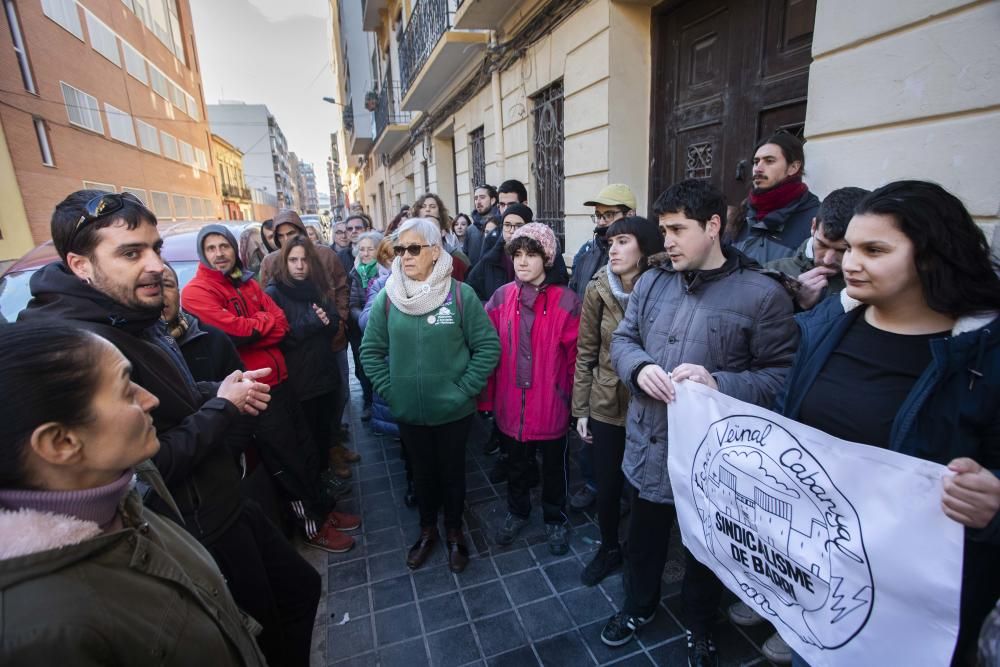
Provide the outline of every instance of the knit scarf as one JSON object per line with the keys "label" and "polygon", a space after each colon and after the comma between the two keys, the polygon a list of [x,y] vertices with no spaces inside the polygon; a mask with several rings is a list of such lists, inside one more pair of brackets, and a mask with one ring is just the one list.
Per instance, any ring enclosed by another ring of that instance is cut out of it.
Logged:
{"label": "knit scarf", "polygon": [[784,208],[800,198],[808,191],[808,186],[804,184],[799,176],[793,176],[771,189],[759,192],[754,190],[750,192],[749,199],[757,220],[761,220],[774,211]]}
{"label": "knit scarf", "polygon": [[606,267],[606,271],[611,292],[614,297],[622,307],[623,311],[627,311],[627,308],[631,292],[625,292],[619,276],[612,271],[609,263]]}
{"label": "knit scarf", "polygon": [[367,289],[369,283],[376,274],[378,270],[378,263],[374,260],[366,264],[364,263],[358,262],[355,268],[358,274],[363,289]]}
{"label": "knit scarf", "polygon": [[446,300],[450,292],[453,263],[451,255],[442,251],[426,281],[416,281],[406,277],[402,267],[402,258],[398,257],[394,259],[391,273],[386,283],[387,297],[397,309],[408,315],[421,316],[439,308]]}

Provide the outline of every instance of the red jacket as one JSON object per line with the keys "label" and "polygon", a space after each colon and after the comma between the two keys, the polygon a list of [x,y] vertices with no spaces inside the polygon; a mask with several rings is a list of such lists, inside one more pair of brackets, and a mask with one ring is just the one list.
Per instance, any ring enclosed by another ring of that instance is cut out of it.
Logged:
{"label": "red jacket", "polygon": [[247,370],[271,367],[272,373],[262,381],[274,387],[287,379],[287,369],[284,357],[278,345],[290,329],[284,312],[260,287],[250,274],[237,284],[219,271],[199,264],[196,275],[183,289],[182,302],[184,310],[194,315],[204,322],[225,332],[233,341]]}
{"label": "red jacket", "polygon": [[565,286],[548,284],[538,288],[515,281],[504,285],[496,290],[486,307],[487,314],[499,334],[501,349],[500,361],[480,399],[479,410],[493,410],[497,426],[501,432],[522,442],[557,439],[563,437],[568,430],[581,304],[576,294]]}

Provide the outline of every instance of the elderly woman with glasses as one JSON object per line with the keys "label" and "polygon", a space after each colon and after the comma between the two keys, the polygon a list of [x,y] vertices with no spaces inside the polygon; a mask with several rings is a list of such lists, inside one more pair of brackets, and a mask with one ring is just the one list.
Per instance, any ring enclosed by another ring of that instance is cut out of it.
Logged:
{"label": "elderly woman with glasses", "polygon": [[451,278],[452,258],[443,248],[440,228],[435,220],[415,217],[401,225],[394,249],[396,257],[385,287],[374,300],[362,343],[361,362],[376,391],[387,400],[399,424],[401,437],[411,462],[420,517],[420,536],[408,553],[407,566],[414,570],[424,564],[438,540],[438,511],[443,507],[449,566],[454,573],[464,571],[469,559],[462,528],[465,488],[465,448],[478,394],[482,391],[499,358],[500,349],[498,337],[473,289]]}

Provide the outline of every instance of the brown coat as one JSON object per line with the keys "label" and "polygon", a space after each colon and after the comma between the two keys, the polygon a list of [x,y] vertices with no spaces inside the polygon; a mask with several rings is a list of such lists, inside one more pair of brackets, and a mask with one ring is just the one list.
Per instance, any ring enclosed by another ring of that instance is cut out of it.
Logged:
{"label": "brown coat", "polygon": [[[334,351],[345,350],[348,344],[346,328],[349,317],[349,305],[350,291],[347,275],[340,260],[334,251],[324,245],[314,245],[318,258],[326,271],[335,294],[335,303],[340,320],[337,333],[332,339],[332,347]],[[261,262],[258,279],[262,288],[266,288],[275,273],[275,265],[280,259],[280,249],[268,254]],[[302,236],[306,236],[305,226],[293,211],[282,211],[275,217],[274,226],[276,231],[280,224],[293,224],[300,228]]]}
{"label": "brown coat", "polygon": [[572,400],[572,416],[577,417],[590,417],[607,424],[625,426],[630,395],[627,386],[620,381],[611,362],[610,347],[613,333],[624,316],[624,311],[612,293],[606,272],[602,270],[587,284],[581,314]]}

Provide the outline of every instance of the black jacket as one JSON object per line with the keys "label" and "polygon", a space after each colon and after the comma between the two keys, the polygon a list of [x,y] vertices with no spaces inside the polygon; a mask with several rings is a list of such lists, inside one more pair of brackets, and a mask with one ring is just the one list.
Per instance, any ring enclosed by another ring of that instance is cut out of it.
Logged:
{"label": "black jacket", "polygon": [[605,237],[595,234],[593,238],[582,246],[575,256],[573,264],[573,272],[569,282],[569,287],[575,292],[582,301],[585,295],[587,286],[598,270],[608,263],[608,245]]}
{"label": "black jacket", "polygon": [[[215,397],[218,383],[192,383],[178,365],[183,361],[178,349],[175,360],[160,345],[175,345],[156,315],[132,312],[80,280],[61,261],[39,269],[30,280],[32,299],[17,320],[35,322],[49,320],[71,324],[98,334],[113,343],[131,363],[133,380],[155,395],[161,401],[151,414],[160,442],[160,451],[152,458],[178,505],[187,530],[208,546],[235,520],[241,508],[240,471],[235,458],[226,445],[226,433],[240,413],[230,401]],[[172,518],[174,514],[160,498],[150,498],[150,506],[159,513]],[[151,337],[160,337],[161,344],[151,342]]]}
{"label": "black jacket", "polygon": [[[482,301],[488,301],[499,287],[513,280],[512,276],[508,274],[504,257],[505,249],[505,243],[498,229],[484,239],[484,247],[483,256],[466,277],[465,282],[472,286]],[[551,280],[555,284],[567,284],[569,275],[562,255],[558,248],[552,268],[546,270],[546,274],[552,276]]]}
{"label": "black jacket", "polygon": [[199,382],[219,382],[235,370],[246,370],[230,338],[222,331],[200,321],[188,313],[181,313],[189,325],[187,330],[177,342],[194,379]]}
{"label": "black jacket", "polygon": [[[339,317],[335,307],[321,297],[309,283],[292,286],[279,282],[272,281],[265,291],[284,312],[289,324],[289,331],[281,345],[287,363],[289,381],[298,400],[305,400],[328,394],[338,389],[340,375],[330,341],[339,328]],[[311,306],[314,302],[327,313],[330,324],[325,326]]]}

